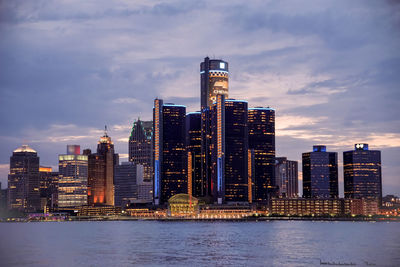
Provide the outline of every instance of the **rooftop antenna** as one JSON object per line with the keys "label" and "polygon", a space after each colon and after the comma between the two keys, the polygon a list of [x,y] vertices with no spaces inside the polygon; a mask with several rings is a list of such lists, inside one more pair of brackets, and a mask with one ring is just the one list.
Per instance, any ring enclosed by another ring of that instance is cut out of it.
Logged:
{"label": "rooftop antenna", "polygon": [[104,136],[107,137],[108,136],[107,133],[107,125],[105,125]]}

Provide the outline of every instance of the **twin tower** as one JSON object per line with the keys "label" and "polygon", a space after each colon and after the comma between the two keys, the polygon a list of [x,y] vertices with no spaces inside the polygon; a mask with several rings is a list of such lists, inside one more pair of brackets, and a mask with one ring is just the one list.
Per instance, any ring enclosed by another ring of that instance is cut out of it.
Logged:
{"label": "twin tower", "polygon": [[275,155],[275,111],[267,107],[248,108],[248,101],[228,99],[229,89],[229,71],[227,62],[206,57],[200,65],[201,89],[201,111],[186,113],[186,106],[169,103],[165,103],[160,99],[155,99],[153,111],[154,179],[154,204],[158,205],[166,203],[170,197],[182,193],[201,198],[207,202],[219,204],[228,203],[240,203],[265,202],[276,192],[274,167]]}

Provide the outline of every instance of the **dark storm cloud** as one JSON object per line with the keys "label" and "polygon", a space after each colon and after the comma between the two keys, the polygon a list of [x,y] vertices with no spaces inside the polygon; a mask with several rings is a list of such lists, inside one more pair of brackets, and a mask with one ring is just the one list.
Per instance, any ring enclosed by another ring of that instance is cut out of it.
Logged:
{"label": "dark storm cloud", "polygon": [[230,96],[248,100],[250,106],[271,106],[277,110],[277,147],[278,155],[300,160],[301,152],[309,151],[314,143],[326,143],[329,147],[338,151],[348,150],[356,140],[370,140],[372,146],[383,151],[386,191],[399,194],[400,188],[391,186],[399,183],[397,174],[400,142],[399,102],[400,66],[400,9],[396,1],[306,1],[246,1],[234,0],[224,3],[217,1],[52,1],[4,1],[0,2],[0,142],[0,180],[5,181],[7,164],[12,151],[23,142],[28,142],[38,151],[43,165],[57,166],[57,154],[64,153],[66,144],[76,143],[94,149],[103,127],[107,123],[118,152],[126,154],[130,128],[135,118],[152,119],[153,98],[159,97],[168,102],[186,105],[188,112],[199,110],[199,64],[204,56],[223,58],[230,63]]}

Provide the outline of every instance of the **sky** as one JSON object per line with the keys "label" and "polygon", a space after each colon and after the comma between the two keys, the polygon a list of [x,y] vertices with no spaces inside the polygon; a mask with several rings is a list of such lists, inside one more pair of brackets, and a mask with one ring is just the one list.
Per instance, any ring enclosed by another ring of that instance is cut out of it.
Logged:
{"label": "sky", "polygon": [[67,144],[77,144],[95,150],[105,124],[123,162],[127,160],[128,140],[133,121],[139,117],[144,120],[151,120],[154,98],[187,106],[187,112],[200,110],[200,83],[199,64],[207,56],[228,61],[230,70],[229,93],[230,98],[249,100],[249,106],[268,106],[276,109],[276,145],[277,155],[301,162],[301,153],[311,151],[314,144],[327,145],[327,151],[338,151],[340,191],[343,196],[343,151],[352,150],[355,143],[369,143],[370,149],[382,151],[383,193],[400,195],[400,7],[399,1],[318,1],[240,1],[184,0],[156,1],[66,0],[48,1],[0,0],[0,183],[6,188],[11,152],[25,142],[38,152],[41,165],[58,168],[58,154],[65,154]]}

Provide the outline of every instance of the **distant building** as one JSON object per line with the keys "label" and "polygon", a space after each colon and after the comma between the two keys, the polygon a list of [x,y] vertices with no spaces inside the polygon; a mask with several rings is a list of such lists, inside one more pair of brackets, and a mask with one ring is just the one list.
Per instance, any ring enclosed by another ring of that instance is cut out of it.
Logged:
{"label": "distant building", "polygon": [[358,199],[362,198],[371,199],[377,199],[381,204],[382,196],[382,185],[381,162],[381,152],[377,150],[368,150],[368,144],[355,144],[355,150],[343,152],[344,170],[344,192],[345,198],[354,198]]}
{"label": "distant building", "polygon": [[67,154],[59,155],[59,170],[58,193],[58,205],[60,208],[71,207],[76,207],[86,205],[88,204],[88,156],[80,154],[80,145],[67,145]]}
{"label": "distant building", "polygon": [[7,209],[7,199],[8,189],[2,189],[1,185],[1,181],[0,183],[0,214],[2,214],[4,210],[5,212]]}
{"label": "distant building", "polygon": [[186,136],[187,152],[191,152],[191,160],[190,165],[192,181],[191,187],[192,189],[192,195],[197,197],[201,197],[206,195],[206,187],[207,183],[202,179],[201,166],[202,162],[201,151],[201,112],[192,112],[186,114]]}
{"label": "distant building", "polygon": [[133,162],[122,162],[121,164],[115,167],[114,183],[115,185],[115,206],[123,207],[127,205],[135,199],[137,198],[137,165]]}
{"label": "distant building", "polygon": [[287,157],[276,157],[275,174],[276,178],[275,183],[278,186],[279,190],[278,196],[283,197],[293,198],[298,197],[298,165],[297,161],[287,160]]}
{"label": "distant building", "polygon": [[133,202],[142,203],[152,203],[153,201],[153,183],[148,181],[144,180],[143,170],[143,166],[141,165],[137,165],[137,170],[136,174],[137,178],[137,200]]}
{"label": "distant building", "polygon": [[39,176],[39,158],[36,151],[31,148],[27,145],[23,145],[12,152],[14,153],[10,158],[10,173],[8,177],[8,208],[28,212],[32,212],[40,210],[40,193],[39,189],[40,185]]}
{"label": "distant building", "polygon": [[326,216],[324,215],[338,216],[343,215],[343,202],[341,199],[321,198],[314,198],[310,199],[304,198],[297,198],[293,199],[287,198],[272,198],[270,206],[270,212],[272,215],[299,216]]}
{"label": "distant building", "polygon": [[57,172],[53,172],[51,167],[39,166],[40,186],[41,209],[44,209],[45,205],[48,208],[53,208],[58,206],[58,193],[59,173]]}
{"label": "distant building", "polygon": [[153,166],[153,151],[152,147],[153,129],[153,121],[142,121],[139,119],[134,122],[129,140],[129,161],[139,164],[144,166],[144,180],[151,182],[153,178],[154,167]]}
{"label": "distant building", "polygon": [[187,165],[186,142],[185,126],[186,118],[186,107],[181,105],[169,104],[165,104],[159,99],[155,99],[154,104],[153,116],[154,126],[154,166],[155,170],[154,183],[154,203],[157,205],[167,203],[168,199],[173,196],[180,193],[187,193],[188,189],[187,184]]}
{"label": "distant building", "polygon": [[326,152],[326,146],[313,146],[313,152],[302,153],[303,181],[303,197],[308,198],[338,198],[338,165],[337,152]]}
{"label": "distant building", "polygon": [[277,187],[275,183],[275,110],[271,108],[258,107],[248,109],[248,128],[249,148],[254,150],[254,173],[255,178],[253,182],[255,190],[255,201],[262,202],[266,202],[270,197],[276,195]]}
{"label": "distant building", "polygon": [[[104,136],[101,137],[97,147],[97,153],[88,155],[88,205],[114,205],[114,166],[118,165],[118,154],[114,154],[114,145],[110,138],[105,130]],[[90,150],[85,150],[84,154],[90,153]]]}

